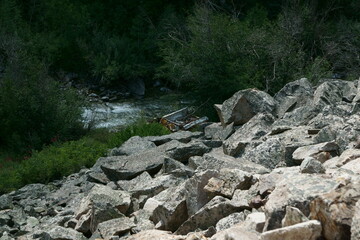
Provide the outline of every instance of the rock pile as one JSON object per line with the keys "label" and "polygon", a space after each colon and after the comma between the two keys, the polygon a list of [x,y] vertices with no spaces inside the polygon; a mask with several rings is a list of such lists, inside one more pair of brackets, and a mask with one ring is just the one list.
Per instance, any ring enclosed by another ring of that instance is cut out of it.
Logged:
{"label": "rock pile", "polygon": [[241,90],[221,105],[216,106],[221,122],[210,124],[203,132],[180,132],[158,137],[133,137],[118,148],[109,151],[109,156],[100,158],[94,166],[47,185],[37,184],[28,185],[12,193],[0,196],[0,239],[39,239],[62,240],[79,239],[178,240],[256,240],[276,240],[280,239],[303,240],[325,239],[329,240],[360,239],[360,152],[358,139],[360,131],[360,81],[351,82],[336,80],[329,80],[314,88],[305,78],[288,84],[274,97],[255,89]]}

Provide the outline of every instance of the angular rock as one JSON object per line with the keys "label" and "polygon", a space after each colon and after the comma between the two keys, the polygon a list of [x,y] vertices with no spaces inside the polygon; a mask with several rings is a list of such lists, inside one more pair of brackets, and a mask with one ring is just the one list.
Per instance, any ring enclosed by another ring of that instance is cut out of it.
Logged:
{"label": "angular rock", "polygon": [[204,130],[205,138],[215,140],[226,140],[232,133],[233,135],[234,129],[233,124],[230,124],[225,127],[222,126],[221,123],[214,123],[206,127],[205,128]]}
{"label": "angular rock", "polygon": [[209,125],[204,128],[204,135],[206,139],[214,139],[215,134],[223,130],[223,128],[221,124],[222,123],[213,123]]}
{"label": "angular rock", "polygon": [[290,112],[296,108],[301,107],[309,103],[311,100],[314,92],[311,84],[306,78],[302,78],[302,79],[292,82],[286,84],[279,92],[275,94],[274,98],[277,103],[277,113],[278,117],[282,117],[286,112]]}
{"label": "angular rock", "polygon": [[224,141],[223,145],[224,153],[231,156],[236,156],[244,151],[246,145],[250,143],[251,141],[256,140],[265,135],[270,131],[271,125],[274,121],[274,117],[270,114],[265,113],[259,113],[238,129],[228,139]]}
{"label": "angular rock", "polygon": [[9,209],[13,208],[14,207],[12,202],[12,198],[9,195],[5,194],[1,196],[0,197],[0,210]]}
{"label": "angular rock", "polygon": [[280,164],[285,164],[285,148],[281,141],[277,139],[270,139],[271,138],[268,139],[257,146],[253,148],[246,150],[244,154],[241,157],[241,159],[247,160],[263,166],[266,168],[270,169],[274,169],[276,167]]}
{"label": "angular rock", "polygon": [[312,157],[306,157],[303,161],[300,166],[300,172],[303,173],[325,173],[325,169],[322,165],[320,161],[317,160]]}
{"label": "angular rock", "polygon": [[285,227],[308,221],[310,220],[297,208],[289,206],[286,206],[286,212],[285,216],[282,221],[282,227]]}
{"label": "angular rock", "polygon": [[165,188],[162,183],[162,182],[156,180],[151,177],[149,173],[145,172],[143,173],[137,177],[129,181],[118,181],[117,184],[120,188],[121,189],[130,193],[133,197],[137,198],[141,195],[146,195],[153,196],[164,190]]}
{"label": "angular rock", "polygon": [[257,193],[255,191],[251,190],[236,190],[233,195],[232,199],[231,200],[235,206],[237,206],[241,209],[251,209],[255,207],[253,206],[251,206],[251,201],[255,198]]}
{"label": "angular rock", "polygon": [[282,240],[286,239],[297,240],[317,240],[321,235],[322,228],[320,222],[315,220],[311,220],[313,221],[309,221],[302,223],[297,224],[290,226],[269,231],[262,233],[260,237],[260,240]]}
{"label": "angular rock", "polygon": [[351,230],[351,240],[355,240],[360,239],[360,201],[358,200],[355,206],[354,213],[354,215],[352,219]]}
{"label": "angular rock", "polygon": [[186,166],[180,162],[172,159],[170,158],[166,158],[164,161],[163,168],[162,166],[161,173],[164,174],[170,174],[177,177],[183,177],[185,178],[190,177],[194,175],[194,170]]}
{"label": "angular rock", "polygon": [[212,240],[258,240],[259,238],[259,233],[250,231],[244,228],[241,223],[232,227],[218,232],[209,239]]}
{"label": "angular rock", "polygon": [[[315,106],[322,107],[329,105],[335,104],[342,101],[343,99],[351,102],[352,99],[348,99],[353,98],[356,93],[356,89],[354,84],[355,83],[346,81],[333,80],[331,81],[327,81],[323,83],[315,90],[314,95],[313,103]],[[350,97],[350,95],[354,96]]]}
{"label": "angular rock", "polygon": [[360,149],[348,149],[341,153],[341,154],[337,160],[336,166],[339,167],[340,167],[352,161],[360,158]]}
{"label": "angular rock", "polygon": [[250,213],[245,220],[243,224],[244,227],[249,230],[255,231],[261,233],[263,232],[263,230],[265,223],[266,218],[265,213],[261,212],[253,212],[255,213]]}
{"label": "angular rock", "polygon": [[91,172],[87,174],[87,180],[91,182],[103,184],[105,185],[109,183],[110,181],[107,177],[103,172]]}
{"label": "angular rock", "polygon": [[213,198],[213,195],[208,192],[204,190],[204,188],[208,183],[211,178],[219,176],[219,172],[214,170],[208,170],[204,171],[200,171],[196,173],[193,177],[189,179],[185,182],[183,187],[185,191],[186,198],[186,202],[188,214],[190,216],[194,214],[206,204]]}
{"label": "angular rock", "polygon": [[46,240],[85,240],[86,238],[80,233],[72,229],[58,226],[48,231],[43,233],[41,239]]}
{"label": "angular rock", "polygon": [[260,91],[256,89],[248,89],[242,90],[236,93],[222,104],[221,109],[219,116],[220,120],[222,120],[222,125],[225,126],[233,122],[235,126],[243,124],[247,122],[254,116],[258,113],[274,113],[276,104],[273,98],[268,94],[264,92]]}
{"label": "angular rock", "polygon": [[113,190],[109,187],[101,185],[95,185],[91,190],[87,197],[83,199],[79,208],[76,214],[76,218],[78,222],[75,229],[80,232],[86,233],[95,231],[99,223],[115,218],[122,217],[126,213],[129,208],[131,203],[130,194],[126,192]]}
{"label": "angular rock", "polygon": [[335,142],[326,142],[324,143],[320,143],[318,144],[301,147],[300,147],[294,151],[293,155],[292,155],[294,160],[300,163],[307,157],[312,157],[318,160],[319,160],[321,155],[323,152],[328,153],[329,157],[338,155],[339,147]]}
{"label": "angular rock", "polygon": [[131,214],[131,218],[134,222],[136,225],[136,226],[132,228],[131,232],[134,233],[136,233],[147,230],[155,229],[155,224],[150,220],[151,214],[151,213],[145,210],[141,209],[140,210],[135,212]]}
{"label": "angular rock", "polygon": [[103,222],[98,225],[98,230],[104,240],[108,240],[112,239],[112,237],[120,236],[130,231],[131,229],[132,228],[136,226],[133,221],[126,217],[122,217]]}
{"label": "angular rock", "polygon": [[210,178],[218,176],[219,172],[215,171],[210,170],[203,172],[199,172],[182,184],[176,188],[170,189],[164,193],[163,191],[158,195],[146,201],[144,208],[152,213],[151,219],[156,223],[159,223],[158,228],[162,230],[166,230],[175,231],[183,222],[209,202],[212,196],[203,190]]}
{"label": "angular rock", "polygon": [[181,162],[187,162],[190,157],[195,156],[201,156],[211,150],[211,148],[206,146],[206,145],[201,142],[196,141],[192,141],[192,142],[185,144],[181,144],[171,149],[166,149],[166,154],[170,157]]}
{"label": "angular rock", "polygon": [[315,174],[310,175],[294,172],[288,176],[287,174],[283,175],[283,179],[277,183],[274,191],[269,195],[268,200],[265,205],[265,212],[267,217],[267,221],[264,230],[272,230],[281,227],[281,222],[285,215],[285,210],[286,206],[292,206],[298,208],[304,215],[308,215],[310,212],[310,202],[317,197],[324,193],[328,192],[338,185],[335,179],[322,175]]}
{"label": "angular rock", "polygon": [[[144,209],[152,210],[150,208],[154,208],[150,219],[156,224],[157,229],[175,231],[188,217],[188,213],[186,203],[185,191],[182,185],[176,189],[173,189],[173,191],[167,192],[167,195],[163,197],[164,201],[154,201],[152,204],[150,198],[145,204]],[[149,208],[149,204],[155,205]]]}
{"label": "angular rock", "polygon": [[205,230],[211,226],[215,226],[218,221],[223,218],[235,212],[239,209],[231,203],[231,201],[225,198],[220,196],[216,196],[202,208],[187,220],[176,230],[176,234],[184,235],[197,229]]}
{"label": "angular rock", "polygon": [[214,169],[219,170],[223,168],[230,168],[239,169],[248,172],[253,173],[257,173],[262,174],[270,172],[269,169],[259,164],[250,161],[246,159],[238,159],[224,154],[222,149],[221,148],[217,149],[213,149],[210,153],[206,154],[201,158],[196,158],[196,163],[189,160],[189,165],[195,165],[199,167],[197,168],[204,169]]}
{"label": "angular rock", "polygon": [[129,156],[118,156],[102,158],[98,160],[100,166],[102,170],[110,180],[114,181],[123,180],[129,180],[137,176],[146,171],[152,174],[157,173],[161,168],[163,163],[166,156],[164,152],[158,151],[156,149],[144,151],[138,154],[134,154]]}
{"label": "angular rock", "polygon": [[225,168],[220,170],[219,177],[214,177],[210,179],[207,184],[204,188],[204,190],[209,192],[215,195],[221,195],[226,197],[231,198],[236,190],[238,189],[242,190],[246,190],[250,188],[251,184],[252,176],[251,174],[238,169],[227,169]]}
{"label": "angular rock", "polygon": [[176,236],[171,234],[171,232],[159,230],[146,230],[131,236],[126,239],[129,240],[171,240],[183,240],[185,239],[181,236]]}
{"label": "angular rock", "polygon": [[133,136],[125,142],[118,148],[111,149],[109,153],[109,156],[113,156],[130,155],[139,153],[143,151],[151,149],[156,147],[156,145],[152,142],[141,137],[137,136]]}
{"label": "angular rock", "polygon": [[329,240],[342,239],[349,239],[351,232],[352,218],[354,215],[356,202],[360,199],[360,182],[356,182],[354,183],[350,183],[344,186],[338,188],[327,193],[320,195],[313,200],[310,205],[311,212],[310,217],[312,219],[316,219],[320,221],[323,227],[323,234],[325,238]]}
{"label": "angular rock", "polygon": [[183,143],[187,143],[191,141],[191,139],[195,139],[200,137],[204,134],[201,132],[197,132],[183,131],[179,131],[171,134],[159,136],[155,136],[145,137],[143,139],[153,142],[158,146],[164,144],[173,140],[176,140]]}
{"label": "angular rock", "polygon": [[235,225],[244,221],[246,217],[246,214],[243,212],[237,212],[232,214],[218,221],[216,225],[216,231],[218,232],[229,228]]}
{"label": "angular rock", "polygon": [[357,174],[360,174],[360,158],[358,158],[356,159],[351,161],[347,163],[340,168],[345,169],[346,169],[351,171]]}

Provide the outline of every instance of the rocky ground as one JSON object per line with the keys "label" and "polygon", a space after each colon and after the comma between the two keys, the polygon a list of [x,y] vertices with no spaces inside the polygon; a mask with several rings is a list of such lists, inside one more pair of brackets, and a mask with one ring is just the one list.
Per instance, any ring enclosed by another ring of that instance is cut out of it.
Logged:
{"label": "rocky ground", "polygon": [[118,148],[110,150],[108,157],[100,158],[91,169],[85,169],[64,179],[47,185],[31,184],[9,194],[0,196],[0,239],[40,239],[63,240],[71,239],[186,240],[208,239],[213,240],[271,240],[360,239],[360,145],[359,137],[360,127],[360,81],[326,80],[315,89],[305,78],[288,84],[273,97],[254,88],[240,91],[221,105],[215,105],[222,122],[208,125],[203,132],[181,132],[159,137],[133,137]]}

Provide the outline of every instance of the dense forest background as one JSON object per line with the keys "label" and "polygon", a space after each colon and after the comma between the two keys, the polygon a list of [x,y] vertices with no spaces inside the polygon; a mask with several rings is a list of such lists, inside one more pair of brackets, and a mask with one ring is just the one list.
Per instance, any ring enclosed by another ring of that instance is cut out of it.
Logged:
{"label": "dense forest background", "polygon": [[157,79],[173,87],[190,93],[200,101],[209,104],[222,101],[239,89],[255,87],[273,94],[286,83],[300,77],[307,77],[315,83],[322,78],[340,78],[354,80],[360,73],[360,0],[232,0],[124,0],[120,1],[108,0],[26,0],[0,0],[0,145],[17,149],[39,149],[44,144],[59,138],[70,139],[78,134],[81,100],[72,89],[65,90],[59,87],[65,73],[76,73],[81,81],[102,85],[110,88],[135,79],[142,79],[149,85]]}

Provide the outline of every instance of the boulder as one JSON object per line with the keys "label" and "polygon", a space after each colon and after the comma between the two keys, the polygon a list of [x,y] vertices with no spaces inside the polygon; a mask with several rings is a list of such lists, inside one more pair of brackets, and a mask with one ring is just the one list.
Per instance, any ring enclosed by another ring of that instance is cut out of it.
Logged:
{"label": "boulder", "polygon": [[328,159],[334,156],[338,155],[339,147],[336,142],[324,142],[326,143],[321,143],[313,145],[303,146],[305,147],[300,147],[294,151],[293,156],[292,154],[293,159],[299,163],[300,163],[307,157],[312,157],[318,160],[320,160],[324,159],[323,153],[324,154],[326,155]]}
{"label": "boulder", "polygon": [[118,148],[111,149],[108,155],[110,156],[114,156],[129,155],[136,154],[149,149],[154,148],[157,146],[152,142],[141,137],[137,136],[134,136],[130,138],[125,142]]}
{"label": "boulder", "polygon": [[342,101],[351,102],[354,97],[355,97],[356,93],[356,88],[353,82],[337,80],[333,80],[329,81],[326,81],[319,86],[317,88],[314,93],[313,105],[317,106],[318,107],[323,107],[327,105],[330,105],[335,104]]}
{"label": "boulder", "polygon": [[[209,153],[205,154],[202,158],[189,159],[189,165],[195,166],[200,169],[212,169],[219,170],[223,168],[230,168],[239,169],[251,173],[257,173],[262,174],[270,172],[269,169],[259,164],[250,161],[244,158],[239,159],[224,154],[222,148],[214,149]],[[193,161],[196,160],[196,162]]]}
{"label": "boulder", "polygon": [[222,123],[214,123],[205,127],[204,131],[205,137],[205,138],[215,140],[221,140],[221,141],[225,140],[234,132],[234,128],[233,124],[230,124],[224,127],[220,124]]}
{"label": "boulder", "polygon": [[224,153],[231,156],[236,156],[240,154],[244,151],[246,145],[250,143],[251,141],[256,140],[265,135],[271,130],[271,125],[274,121],[274,117],[270,114],[265,113],[259,113],[235,131],[235,133],[231,135],[228,139],[224,141],[223,145]]}
{"label": "boulder", "polygon": [[282,227],[285,227],[308,221],[310,220],[297,208],[289,206],[286,206],[286,212],[285,216],[282,221]]}
{"label": "boulder", "polygon": [[162,230],[168,230],[174,232],[188,217],[188,213],[186,203],[186,198],[184,184],[183,184],[177,188],[170,191],[166,192],[166,195],[162,196],[162,200],[159,201],[155,199],[149,199],[145,204],[144,209],[152,211],[150,219],[156,224],[156,228]]}
{"label": "boulder", "polygon": [[101,170],[105,173],[108,178],[113,181],[124,180],[129,180],[137,176],[146,171],[152,174],[157,173],[161,168],[166,157],[165,153],[155,148],[150,150],[145,151],[138,154],[134,154],[129,156],[117,156],[101,158],[99,159],[97,164],[100,165]]}
{"label": "boulder", "polygon": [[241,157],[241,159],[247,160],[263,166],[269,169],[273,169],[278,166],[282,164],[285,165],[285,147],[279,139],[276,138],[272,139],[270,138],[253,147],[249,147]]}
{"label": "boulder", "polygon": [[126,217],[122,217],[103,222],[98,225],[98,230],[100,234],[104,240],[109,240],[113,238],[113,237],[120,236],[130,231],[135,225],[133,221]]}
{"label": "boulder", "polygon": [[113,190],[109,187],[101,185],[95,185],[84,199],[82,199],[80,206],[76,214],[76,218],[78,221],[75,228],[78,231],[83,233],[94,232],[96,229],[98,224],[102,222],[116,218],[122,217],[126,213],[130,206],[131,202],[130,194],[126,192],[122,191]]}
{"label": "boulder", "polygon": [[140,195],[144,195],[153,196],[159,193],[165,189],[162,182],[152,178],[149,173],[145,172],[143,173],[137,177],[129,181],[122,180],[117,182],[117,184],[119,188],[127,192],[131,193],[132,197],[138,198]]}
{"label": "boulder", "polygon": [[345,169],[346,169],[351,171],[357,174],[360,174],[360,158],[358,158],[356,159],[351,161],[347,163],[340,168]]}
{"label": "boulder", "polygon": [[237,206],[241,209],[247,209],[249,210],[253,208],[257,208],[259,207],[253,206],[252,207],[252,203],[253,199],[257,197],[257,195],[256,191],[253,190],[255,189],[251,189],[249,190],[237,190],[235,191],[231,200],[235,206]]}
{"label": "boulder", "polygon": [[320,222],[315,220],[311,220],[313,221],[309,221],[282,228],[277,229],[270,231],[265,232],[260,235],[260,240],[282,240],[286,239],[297,240],[317,240],[321,235],[322,228]]}
{"label": "boulder", "polygon": [[277,183],[272,193],[268,196],[268,200],[265,205],[265,211],[267,218],[264,230],[272,230],[281,227],[281,222],[285,215],[286,206],[290,206],[298,208],[304,215],[309,215],[310,211],[310,204],[312,200],[324,193],[328,192],[338,185],[335,179],[324,175],[316,174],[303,174],[295,171],[290,174],[284,174],[283,179]]}
{"label": "boulder", "polygon": [[109,183],[110,181],[107,177],[103,172],[96,172],[90,171],[92,172],[87,173],[87,181],[96,183],[103,184],[105,185]]}
{"label": "boulder", "polygon": [[229,228],[235,225],[244,221],[247,215],[243,212],[237,212],[230,214],[230,215],[219,220],[216,225],[216,231],[218,232]]}
{"label": "boulder", "polygon": [[187,162],[190,157],[195,156],[201,156],[211,150],[211,148],[206,146],[206,145],[201,142],[197,141],[192,141],[192,142],[185,144],[178,144],[180,145],[173,147],[175,148],[168,149],[166,150],[166,154],[171,158],[172,158],[181,162]]}
{"label": "boulder", "polygon": [[185,190],[186,200],[186,205],[189,217],[190,216],[194,214],[199,210],[213,198],[212,194],[204,190],[205,187],[208,183],[211,178],[220,176],[219,175],[219,171],[213,170],[208,170],[204,171],[200,171],[196,172],[194,176],[186,181],[183,186]]}
{"label": "boulder", "polygon": [[219,116],[220,120],[222,120],[222,125],[225,126],[233,122],[235,126],[244,124],[250,120],[254,116],[258,113],[275,113],[276,103],[272,97],[268,94],[264,92],[260,91],[256,89],[247,89],[245,90],[241,90],[236,93],[222,104],[221,109]]}
{"label": "boulder", "polygon": [[6,209],[10,209],[14,207],[12,202],[12,198],[9,195],[5,194],[1,196],[0,197],[0,211]]}
{"label": "boulder", "polygon": [[183,143],[187,143],[191,141],[191,139],[195,139],[200,137],[203,136],[203,133],[201,132],[180,131],[171,134],[159,136],[153,136],[145,137],[142,139],[150,141],[154,143],[158,146],[171,141],[174,140],[176,140]]}
{"label": "boulder", "polygon": [[293,111],[296,108],[304,106],[310,102],[313,96],[314,91],[313,90],[312,85],[306,78],[302,78],[302,79],[292,82],[286,84],[279,92],[275,94],[274,98],[277,103],[277,113],[278,117],[281,117],[287,112]]}
{"label": "boulder", "polygon": [[234,206],[230,200],[220,196],[216,196],[209,202],[197,212],[193,215],[187,220],[176,230],[176,234],[183,235],[196,230],[196,229],[200,229],[205,230],[212,226],[214,227],[219,220],[239,210],[236,206]]}
{"label": "boulder", "polygon": [[214,195],[221,195],[225,197],[231,198],[236,190],[238,189],[242,190],[246,190],[250,188],[251,184],[252,176],[251,174],[238,169],[227,169],[225,168],[220,170],[218,177],[214,177],[210,179],[207,184],[204,188],[204,190],[209,192]]}
{"label": "boulder", "polygon": [[354,215],[352,219],[351,230],[351,240],[355,240],[360,239],[360,201],[358,200],[355,206],[354,213]]}
{"label": "boulder", "polygon": [[42,233],[42,235],[40,239],[45,240],[84,240],[86,239],[81,233],[69,228],[66,228],[59,226],[56,227],[48,231]]}
{"label": "boulder", "polygon": [[344,186],[341,186],[327,193],[322,194],[318,196],[311,202],[310,207],[311,212],[310,217],[312,219],[316,219],[320,221],[323,227],[323,233],[324,237],[328,240],[345,239],[349,239],[351,232],[352,219],[354,215],[356,202],[360,199],[360,182],[351,183]]}
{"label": "boulder", "polygon": [[174,231],[190,216],[194,214],[206,204],[209,202],[212,197],[208,192],[204,191],[204,188],[212,177],[216,177],[219,175],[218,171],[208,170],[207,171],[199,172],[182,184],[175,188],[169,189],[169,191],[163,192],[156,196],[147,200],[143,208],[153,213],[150,219],[159,224],[157,227],[162,230],[167,230]]}
{"label": "boulder", "polygon": [[175,177],[186,178],[190,177],[194,175],[194,170],[191,168],[187,166],[186,166],[180,162],[170,158],[166,158],[164,161],[163,168],[162,166],[161,173],[164,174],[169,174],[175,176]]}
{"label": "boulder", "polygon": [[155,224],[150,220],[151,214],[150,212],[142,209],[139,210],[131,214],[130,216],[133,221],[136,225],[136,226],[131,229],[132,234],[133,233],[136,233],[147,230],[155,229]]}
{"label": "boulder", "polygon": [[258,240],[259,238],[259,233],[250,231],[244,228],[241,223],[236,225],[235,225],[232,227],[218,232],[209,239],[211,240]]}
{"label": "boulder", "polygon": [[263,230],[265,223],[266,218],[265,213],[261,212],[255,212],[249,214],[243,223],[243,226],[247,229],[253,231],[255,231],[261,233],[263,232]]}
{"label": "boulder", "polygon": [[300,172],[303,173],[325,173],[325,168],[323,167],[321,162],[317,160],[312,157],[306,157],[303,161],[300,166]]}
{"label": "boulder", "polygon": [[356,94],[353,100],[353,102],[360,102],[360,87],[359,80],[358,79],[357,83],[358,81]]}
{"label": "boulder", "polygon": [[127,240],[169,240],[182,240],[185,239],[181,236],[176,236],[171,234],[171,232],[159,230],[146,230],[139,233],[133,235],[127,238]]}

